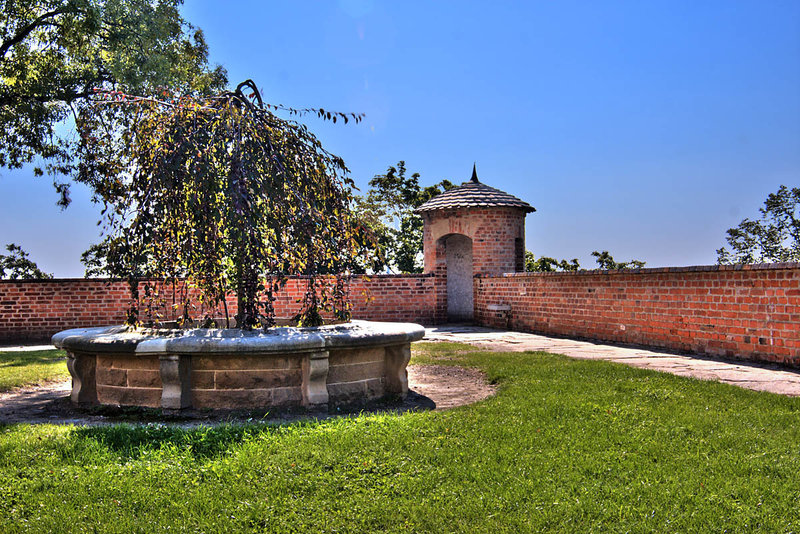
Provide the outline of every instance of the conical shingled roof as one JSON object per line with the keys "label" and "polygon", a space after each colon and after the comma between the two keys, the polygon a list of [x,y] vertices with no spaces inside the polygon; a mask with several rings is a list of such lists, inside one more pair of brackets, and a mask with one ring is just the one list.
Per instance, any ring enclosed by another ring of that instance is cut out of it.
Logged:
{"label": "conical shingled roof", "polygon": [[510,207],[519,208],[528,213],[536,211],[532,206],[518,198],[505,192],[486,185],[478,181],[476,167],[473,165],[473,173],[470,181],[462,183],[462,185],[444,192],[434,197],[414,210],[417,214],[437,210],[478,207]]}

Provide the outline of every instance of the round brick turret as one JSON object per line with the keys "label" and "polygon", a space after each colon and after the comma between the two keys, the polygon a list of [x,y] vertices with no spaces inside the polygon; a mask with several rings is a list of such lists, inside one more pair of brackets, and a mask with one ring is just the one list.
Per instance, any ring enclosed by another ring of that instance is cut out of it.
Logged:
{"label": "round brick turret", "polygon": [[472,239],[473,274],[495,274],[524,271],[525,232],[524,225],[526,214],[536,210],[527,203],[509,194],[479,182],[475,166],[471,179],[460,186],[438,195],[415,210],[424,220],[424,269],[426,273],[434,272],[446,258],[443,250],[437,252],[437,248],[443,248],[442,238],[452,235],[462,235]]}
{"label": "round brick turret", "polygon": [[450,321],[472,320],[473,315],[473,293],[472,280],[475,274],[496,274],[524,271],[525,235],[524,223],[526,214],[536,210],[527,203],[509,194],[479,182],[475,166],[471,179],[460,186],[438,195],[415,210],[424,220],[424,272],[446,278],[447,295],[436,314],[441,317],[447,316]]}

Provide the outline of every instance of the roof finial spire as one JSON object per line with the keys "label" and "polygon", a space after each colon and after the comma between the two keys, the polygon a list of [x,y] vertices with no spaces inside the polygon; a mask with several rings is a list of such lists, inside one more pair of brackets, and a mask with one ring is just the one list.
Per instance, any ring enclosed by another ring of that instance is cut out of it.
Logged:
{"label": "roof finial spire", "polygon": [[476,164],[474,161],[472,176],[470,181],[474,183],[479,183],[476,170]]}

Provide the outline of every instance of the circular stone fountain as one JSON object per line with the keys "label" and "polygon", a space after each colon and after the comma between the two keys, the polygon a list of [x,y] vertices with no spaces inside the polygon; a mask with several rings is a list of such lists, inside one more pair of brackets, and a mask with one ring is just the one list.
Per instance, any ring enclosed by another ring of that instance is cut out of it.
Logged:
{"label": "circular stone fountain", "polygon": [[237,329],[195,329],[187,330],[145,329],[121,326],[65,330],[52,336],[53,345],[68,352],[68,366],[72,379],[71,402],[83,405],[136,406],[170,409],[253,409],[275,407],[327,408],[331,405],[353,404],[388,396],[404,397],[408,390],[406,367],[410,357],[410,343],[424,337],[424,328],[418,324],[353,321],[347,324],[304,328],[274,328],[267,331],[245,331]]}

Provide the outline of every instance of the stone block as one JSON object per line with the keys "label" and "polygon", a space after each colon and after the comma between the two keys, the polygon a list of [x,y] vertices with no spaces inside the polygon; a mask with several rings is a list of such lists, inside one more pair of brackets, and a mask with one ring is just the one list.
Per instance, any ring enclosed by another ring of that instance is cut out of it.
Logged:
{"label": "stone block", "polygon": [[160,388],[140,388],[97,385],[97,391],[98,401],[102,404],[108,405],[131,406],[139,406],[156,408],[160,407],[161,395],[162,392]]}
{"label": "stone block", "polygon": [[191,374],[192,389],[215,389],[215,371],[203,371],[193,370]]}
{"label": "stone block", "polygon": [[355,363],[344,365],[331,365],[328,374],[328,383],[336,383],[364,380],[372,378],[380,378],[384,376],[385,362],[382,360],[380,361],[361,363]]}
{"label": "stone block", "polygon": [[67,366],[72,378],[72,391],[70,397],[72,402],[76,404],[89,405],[93,405],[98,403],[98,396],[96,386],[96,373],[97,359],[96,355],[79,352],[68,352],[68,357]]}
{"label": "stone block", "polygon": [[302,391],[300,387],[282,387],[273,389],[272,403],[276,406],[287,406],[296,405],[302,402]]}
{"label": "stone block", "polygon": [[301,374],[300,370],[221,370],[215,371],[215,389],[267,389],[279,387],[299,387],[301,382]]}
{"label": "stone block", "polygon": [[295,357],[290,358],[285,356],[262,354],[254,354],[246,356],[212,355],[195,355],[193,358],[193,368],[196,370],[235,370],[254,369],[259,370],[282,369],[300,369],[300,363],[299,358]]}
{"label": "stone block", "polygon": [[327,385],[331,403],[340,404],[357,403],[366,400],[370,400],[384,396],[385,392],[384,380],[381,378],[330,384]]}
{"label": "stone block", "polygon": [[[132,369],[126,371],[127,377],[127,385],[133,387],[158,388],[162,388],[162,382],[160,374],[160,371],[152,370]],[[112,369],[109,371],[117,371],[116,369]]]}
{"label": "stone block", "polygon": [[117,369],[102,367],[98,367],[96,370],[96,381],[98,385],[123,386],[127,386],[127,371],[123,369]]}
{"label": "stone block", "polygon": [[265,407],[272,405],[273,397],[273,389],[235,390],[205,390],[193,389],[191,392],[192,406],[197,409],[211,408],[232,409],[249,409]]}
{"label": "stone block", "polygon": [[[160,402],[161,407],[167,409],[179,409],[191,407],[191,355],[165,354],[159,356],[160,368],[158,381],[162,387]],[[134,371],[129,371],[129,383],[130,381],[130,374]]]}
{"label": "stone block", "polygon": [[408,391],[407,366],[410,360],[410,343],[400,344],[389,347],[386,347],[385,375],[386,379],[386,393],[399,395],[404,397]]}
{"label": "stone block", "polygon": [[143,356],[122,354],[99,354],[97,358],[99,367],[119,369],[126,369],[159,370],[159,361],[157,355],[147,355]]}
{"label": "stone block", "polygon": [[329,399],[329,394],[327,386],[329,366],[329,354],[326,350],[306,355],[303,359],[302,364],[302,404],[307,407],[327,407]]}
{"label": "stone block", "polygon": [[372,348],[353,348],[345,350],[331,350],[329,360],[331,365],[344,365],[358,363],[379,362],[383,362],[384,356],[384,347],[374,347]]}

